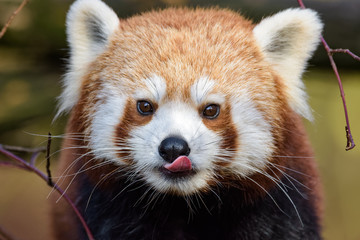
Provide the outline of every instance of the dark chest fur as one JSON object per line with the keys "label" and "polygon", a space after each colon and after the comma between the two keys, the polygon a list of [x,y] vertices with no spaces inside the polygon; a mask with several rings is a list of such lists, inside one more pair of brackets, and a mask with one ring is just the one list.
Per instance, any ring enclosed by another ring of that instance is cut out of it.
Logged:
{"label": "dark chest fur", "polygon": [[[306,194],[306,189],[294,181],[290,182],[284,177],[282,187],[286,193],[286,195],[278,186],[268,192],[265,198],[249,203],[244,199],[243,190],[233,188],[217,190],[216,195],[212,192],[196,197],[185,199],[181,197],[164,195],[155,196],[153,192],[148,192],[144,195],[147,190],[144,186],[133,186],[123,189],[126,185],[120,179],[117,187],[107,190],[99,188],[92,192],[93,187],[84,177],[80,186],[82,199],[78,199],[87,221],[97,240],[136,239],[180,239],[247,239],[251,240],[262,239],[309,239],[313,240],[320,239],[320,229],[314,207]],[[81,231],[82,239],[87,239],[85,234]],[[192,210],[188,209],[191,203]]]}

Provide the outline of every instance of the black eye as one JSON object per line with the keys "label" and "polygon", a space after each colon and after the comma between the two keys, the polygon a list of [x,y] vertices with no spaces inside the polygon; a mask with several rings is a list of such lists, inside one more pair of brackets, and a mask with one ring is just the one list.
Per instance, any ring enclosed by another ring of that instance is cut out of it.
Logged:
{"label": "black eye", "polygon": [[202,113],[204,117],[209,119],[213,119],[217,117],[218,117],[218,116],[220,112],[220,106],[216,104],[210,104],[208,105],[204,108],[203,113]]}
{"label": "black eye", "polygon": [[142,115],[149,115],[153,114],[154,110],[154,109],[152,105],[149,101],[141,100],[137,102],[137,108],[138,112]]}

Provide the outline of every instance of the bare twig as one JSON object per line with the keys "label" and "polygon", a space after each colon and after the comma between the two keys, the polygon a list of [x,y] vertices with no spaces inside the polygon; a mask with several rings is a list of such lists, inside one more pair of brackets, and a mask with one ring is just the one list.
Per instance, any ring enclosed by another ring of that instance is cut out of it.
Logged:
{"label": "bare twig", "polygon": [[0,40],[3,37],[7,30],[10,25],[15,17],[23,8],[28,2],[30,0],[23,0],[23,1],[19,6],[13,13],[8,20],[2,29],[0,33]]}
{"label": "bare twig", "polygon": [[46,167],[48,178],[48,185],[52,187],[55,185],[53,184],[52,180],[50,166],[50,155],[51,139],[51,134],[49,131],[48,135],[48,139],[46,155],[46,160],[47,162]]}
{"label": "bare twig", "polygon": [[331,53],[344,53],[349,55],[355,59],[355,60],[360,61],[360,57],[351,52],[349,49],[343,49],[339,48],[341,49],[329,49]]}
{"label": "bare twig", "polygon": [[[21,165],[20,168],[33,172],[41,178],[47,182],[49,181],[48,177],[42,172],[37,168],[16,155],[15,155],[7,150],[1,145],[0,146],[0,153],[1,153],[9,158],[14,161],[16,162],[10,166],[14,166]],[[64,198],[71,207],[77,216],[81,223],[88,236],[89,240],[94,240],[94,238],[85,220],[76,206],[68,196],[57,184],[53,184],[53,188],[62,196],[64,197]],[[0,162],[3,165],[5,165],[4,162]]]}
{"label": "bare twig", "polygon": [[44,152],[46,151],[46,147],[30,148],[23,147],[17,146],[6,145],[0,144],[0,148],[1,147],[7,150],[11,151],[20,152],[31,153]]}
{"label": "bare twig", "polygon": [[38,157],[40,153],[41,152],[34,152],[31,157],[29,163],[30,161],[30,165],[35,166],[35,162]]}
{"label": "bare twig", "polygon": [[301,8],[304,9],[306,8],[302,1],[303,0],[298,0],[298,3]]}
{"label": "bare twig", "polygon": [[[345,128],[347,140],[346,150],[350,150],[354,148],[355,144],[352,136],[350,128],[350,124],[348,114],[345,98],[345,94],[343,88],[341,79],[335,62],[333,58],[333,53],[338,52],[335,48],[335,50],[331,49],[323,37],[321,37],[322,44],[323,44],[328,54],[329,59],[332,67],[337,79],[343,104],[344,111],[345,115],[346,124]],[[350,52],[349,49],[348,52]]]}
{"label": "bare twig", "polygon": [[[335,62],[333,58],[333,54],[336,53],[344,53],[349,55],[355,59],[356,60],[360,61],[360,57],[351,52],[349,49],[333,49],[329,47],[329,46],[322,35],[321,37],[321,41],[327,53],[332,67],[337,79],[343,104],[344,111],[345,115],[346,124],[345,128],[347,141],[346,148],[347,151],[352,149],[356,146],[355,145],[352,134],[351,135],[350,124],[346,103],[345,96],[341,79]],[[304,9],[306,8],[302,0],[297,0],[300,7]]]}

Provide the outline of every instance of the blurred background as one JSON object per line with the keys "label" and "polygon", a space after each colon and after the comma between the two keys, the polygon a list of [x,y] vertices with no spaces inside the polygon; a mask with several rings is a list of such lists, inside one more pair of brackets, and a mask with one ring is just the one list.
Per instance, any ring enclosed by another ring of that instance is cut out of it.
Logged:
{"label": "blurred background", "polygon": [[[0,144],[15,145],[29,147],[46,146],[46,138],[36,135],[46,135],[49,131],[54,135],[63,134],[66,116],[52,123],[56,106],[56,97],[60,92],[60,81],[65,71],[67,52],[65,29],[64,25],[66,13],[72,1],[64,0],[31,0],[29,4],[18,14],[5,35],[0,41]],[[310,64],[308,70],[303,76],[310,98],[310,103],[314,111],[315,121],[306,123],[315,151],[324,187],[325,199],[324,238],[330,240],[348,239],[353,240],[360,239],[360,73],[360,62],[356,62],[350,56],[340,54],[335,56],[345,89],[352,130],[357,147],[349,152],[345,151],[346,140],[344,128],[345,122],[341,100],[336,80],[322,46],[320,46]],[[51,189],[34,174],[7,167],[0,167],[0,226],[4,227],[17,238],[34,240],[49,239],[49,221],[47,217],[47,198]],[[108,0],[107,2],[123,19],[143,11],[171,6],[219,6],[233,9],[258,22],[263,17],[289,7],[297,7],[297,0]],[[304,0],[307,7],[318,10],[325,24],[324,36],[332,48],[348,48],[360,55],[360,0]],[[0,0],[0,25],[3,26],[12,13],[22,1],[18,0]],[[61,141],[53,139],[52,152],[59,150]],[[40,156],[37,165],[44,170],[44,156]],[[4,156],[0,156],[0,160],[4,160]]]}

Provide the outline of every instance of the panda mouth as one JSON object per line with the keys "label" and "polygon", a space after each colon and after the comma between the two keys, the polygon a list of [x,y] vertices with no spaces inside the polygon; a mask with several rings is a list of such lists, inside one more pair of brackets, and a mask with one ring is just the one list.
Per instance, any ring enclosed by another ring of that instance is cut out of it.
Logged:
{"label": "panda mouth", "polygon": [[175,178],[186,178],[191,176],[195,174],[196,173],[194,169],[193,168],[191,161],[187,156],[179,156],[179,157],[175,159],[172,163],[168,163],[164,165],[160,168],[160,172],[166,176],[166,177],[174,179]]}

